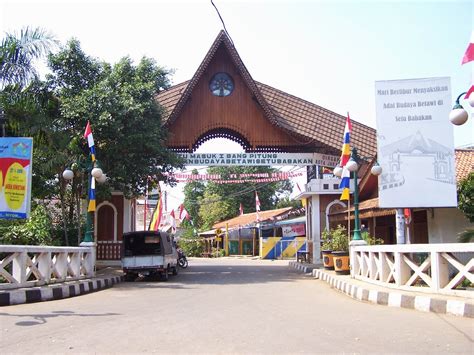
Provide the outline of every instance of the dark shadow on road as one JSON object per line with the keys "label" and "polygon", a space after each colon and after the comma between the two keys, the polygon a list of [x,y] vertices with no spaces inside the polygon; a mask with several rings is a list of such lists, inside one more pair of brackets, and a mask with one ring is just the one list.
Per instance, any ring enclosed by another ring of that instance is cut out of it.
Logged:
{"label": "dark shadow on road", "polygon": [[51,318],[64,317],[94,317],[113,316],[122,315],[118,313],[113,313],[87,314],[77,313],[70,311],[53,311],[49,314],[18,314],[0,313],[0,317],[6,316],[13,317],[18,317],[20,318],[25,317],[31,318],[34,320],[27,320],[14,323],[19,326],[32,326],[39,325],[47,323],[47,320]]}

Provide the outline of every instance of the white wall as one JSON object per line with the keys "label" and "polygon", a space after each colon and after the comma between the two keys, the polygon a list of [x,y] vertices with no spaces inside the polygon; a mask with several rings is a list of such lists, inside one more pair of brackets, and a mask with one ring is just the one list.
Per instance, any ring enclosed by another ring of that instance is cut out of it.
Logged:
{"label": "white wall", "polygon": [[321,235],[320,231],[321,229],[321,222],[320,217],[321,213],[320,208],[320,200],[319,195],[311,195],[312,210],[311,208],[312,215],[310,216],[311,220],[311,230],[310,232],[312,236],[313,246],[313,263],[318,264],[322,263],[320,251],[320,247]]}
{"label": "white wall", "polygon": [[469,221],[459,209],[455,208],[434,208],[432,215],[428,210],[428,227],[429,243],[453,243],[457,242],[457,237],[459,233],[464,231],[468,228],[474,228],[474,224],[469,222]]}

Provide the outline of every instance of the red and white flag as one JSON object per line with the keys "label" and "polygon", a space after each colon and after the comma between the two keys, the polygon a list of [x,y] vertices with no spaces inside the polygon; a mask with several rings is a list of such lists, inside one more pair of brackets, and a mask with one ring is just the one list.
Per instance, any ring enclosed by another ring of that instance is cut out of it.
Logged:
{"label": "red and white flag", "polygon": [[174,209],[170,212],[169,218],[170,216],[170,224],[172,227],[172,231],[175,232],[176,232],[176,219]]}
{"label": "red and white flag", "polygon": [[258,197],[258,193],[256,191],[256,218],[258,223],[260,220],[259,212],[260,210],[260,202]]}
{"label": "red and white flag", "polygon": [[179,219],[181,223],[184,219],[190,219],[190,216],[187,210],[185,209],[184,204],[180,204],[178,212],[179,212]]}
{"label": "red and white flag", "polygon": [[240,203],[239,214],[242,215],[244,214],[242,203]]}
{"label": "red and white flag", "polygon": [[470,43],[469,43],[465,53],[462,60],[462,65],[469,62],[474,60],[474,30],[471,35],[471,38]]}

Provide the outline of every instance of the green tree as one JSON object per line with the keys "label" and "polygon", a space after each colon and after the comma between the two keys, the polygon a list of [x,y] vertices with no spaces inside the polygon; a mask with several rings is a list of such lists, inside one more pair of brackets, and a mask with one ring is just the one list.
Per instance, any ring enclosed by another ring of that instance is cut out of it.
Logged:
{"label": "green tree", "polygon": [[26,27],[18,33],[7,33],[0,43],[0,88],[10,85],[16,85],[20,87],[24,87],[33,79],[37,78],[37,72],[34,66],[34,61],[39,58],[49,53],[49,51],[57,45],[57,42],[52,35],[40,28],[32,28]]}
{"label": "green tree", "polygon": [[[15,135],[35,137],[33,189],[35,197],[61,199],[62,217],[65,232],[73,222],[80,226],[78,202],[87,195],[86,171],[90,166],[89,149],[83,135],[87,120],[91,122],[95,143],[96,155],[109,178],[106,184],[97,186],[98,198],[107,198],[112,190],[123,191],[127,197],[143,195],[149,175],[155,180],[167,180],[164,173],[181,166],[179,158],[165,147],[167,133],[162,126],[161,116],[162,110],[155,101],[156,93],[169,86],[169,71],[160,67],[151,59],[145,57],[135,66],[127,56],[113,66],[88,56],[83,52],[78,41],[72,40],[56,54],[48,56],[51,72],[44,82],[34,80],[25,91],[40,99],[34,102],[2,100],[7,103],[7,116],[11,120]],[[62,173],[66,167],[74,167],[75,175],[71,185],[62,178]]]}
{"label": "green tree", "polygon": [[474,222],[474,172],[471,172],[467,177],[458,184],[457,192],[458,198],[458,205],[459,209],[463,212],[467,219],[472,223]]}
{"label": "green tree", "polygon": [[[184,205],[186,209],[190,215],[191,219],[196,226],[201,226],[202,222],[199,213],[199,202],[203,197],[205,189],[205,184],[203,181],[199,181],[191,181],[185,185],[183,190],[184,194]],[[195,168],[192,172],[192,174],[198,174],[198,172]]]}
{"label": "green tree", "polygon": [[[173,167],[179,166],[180,159],[166,148],[167,133],[162,125],[161,116],[162,110],[154,99],[157,92],[169,86],[168,71],[156,65],[155,61],[145,57],[135,67],[130,58],[125,57],[113,66],[98,62],[86,56],[81,50],[77,41],[72,40],[66,48],[56,55],[51,56],[50,61],[53,74],[50,79],[60,98],[61,124],[63,130],[67,130],[71,137],[82,137],[87,120],[91,122],[96,148],[96,154],[109,178],[108,186],[116,190],[122,191],[128,196],[143,194],[148,176],[152,176],[156,180],[167,180],[163,173],[171,171]],[[85,140],[81,139],[79,144],[84,154],[88,149]]]}
{"label": "green tree", "polygon": [[202,223],[201,227],[206,230],[211,229],[214,224],[236,214],[235,211],[233,211],[231,203],[229,199],[225,199],[220,195],[212,192],[208,190],[206,190],[203,197],[200,199],[199,204],[200,204],[199,213]]}

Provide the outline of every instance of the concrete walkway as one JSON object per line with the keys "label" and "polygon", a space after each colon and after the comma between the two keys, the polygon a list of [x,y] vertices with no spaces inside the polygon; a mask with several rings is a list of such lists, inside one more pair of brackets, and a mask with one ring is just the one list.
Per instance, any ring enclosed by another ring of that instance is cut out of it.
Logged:
{"label": "concrete walkway", "polygon": [[380,305],[413,309],[425,312],[430,312],[455,315],[465,317],[474,318],[474,300],[469,298],[405,291],[383,287],[354,279],[347,275],[337,275],[334,271],[326,270],[320,265],[311,264],[307,264],[291,261],[289,267],[313,277],[316,279],[327,282],[333,288],[344,293],[350,297],[357,300],[369,302]]}
{"label": "concrete walkway", "polygon": [[107,267],[96,271],[96,276],[92,278],[51,284],[42,286],[5,290],[0,290],[0,306],[6,306],[18,304],[55,300],[82,295],[108,288],[117,283],[121,282],[123,278],[121,269],[111,267]]}

